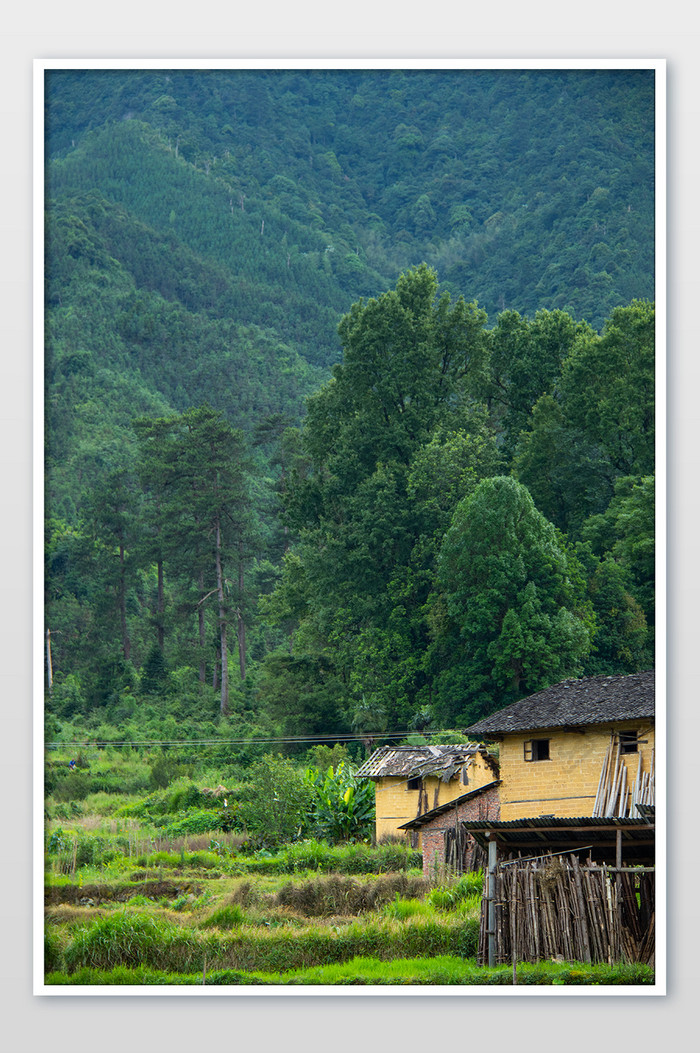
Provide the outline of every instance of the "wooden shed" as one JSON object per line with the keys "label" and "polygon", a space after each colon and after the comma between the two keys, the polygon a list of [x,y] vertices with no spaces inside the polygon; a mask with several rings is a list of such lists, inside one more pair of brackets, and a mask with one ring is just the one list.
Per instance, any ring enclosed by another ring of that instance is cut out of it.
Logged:
{"label": "wooden shed", "polygon": [[556,957],[572,961],[597,962],[635,961],[653,965],[655,957],[655,832],[654,809],[645,806],[641,817],[542,817],[507,821],[469,820],[463,826],[487,854],[487,871],[482,908],[478,963],[491,965]]}

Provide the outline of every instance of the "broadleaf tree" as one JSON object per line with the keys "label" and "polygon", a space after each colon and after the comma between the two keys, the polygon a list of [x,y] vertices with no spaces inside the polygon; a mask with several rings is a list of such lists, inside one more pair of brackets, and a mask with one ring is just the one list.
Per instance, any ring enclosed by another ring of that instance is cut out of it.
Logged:
{"label": "broadleaf tree", "polygon": [[526,488],[510,477],[499,476],[484,480],[456,508],[440,552],[435,593],[432,598],[433,641],[425,659],[434,677],[434,706],[443,722],[470,720],[569,676],[579,675],[591,645],[593,614],[585,594],[585,581],[554,527],[538,512]]}

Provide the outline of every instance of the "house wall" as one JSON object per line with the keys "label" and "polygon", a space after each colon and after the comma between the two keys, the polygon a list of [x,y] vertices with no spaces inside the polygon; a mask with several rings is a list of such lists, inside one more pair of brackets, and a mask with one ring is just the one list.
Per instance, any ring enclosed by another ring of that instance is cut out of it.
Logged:
{"label": "house wall", "polygon": [[[401,825],[417,817],[419,813],[419,790],[408,790],[406,778],[385,777],[375,780],[376,837],[378,841],[385,835],[407,836],[407,831],[399,830]],[[423,803],[421,814],[458,797],[472,789],[476,789],[494,780],[494,773],[480,752],[471,759],[467,771],[467,782],[463,781],[462,774],[458,773],[446,783],[434,776],[424,779]],[[421,839],[419,835],[416,847],[421,848]]]}
{"label": "house wall", "polygon": [[[653,726],[639,720],[598,727],[587,727],[581,732],[564,731],[556,729],[506,735],[500,747],[501,787],[501,821],[544,815],[563,817],[582,817],[592,815],[603,764],[613,730],[638,731],[640,741],[637,753],[622,755],[621,759],[626,764],[628,792],[632,791],[636,779],[640,755],[642,759],[642,772],[650,772],[651,754],[655,742]],[[549,739],[549,760],[529,761],[524,760],[524,744],[534,738]]]}
{"label": "house wall", "polygon": [[423,872],[427,881],[441,880],[444,876],[445,856],[445,831],[455,827],[456,823],[472,820],[497,820],[501,818],[498,787],[492,787],[481,795],[457,805],[454,809],[436,817],[422,827]]}

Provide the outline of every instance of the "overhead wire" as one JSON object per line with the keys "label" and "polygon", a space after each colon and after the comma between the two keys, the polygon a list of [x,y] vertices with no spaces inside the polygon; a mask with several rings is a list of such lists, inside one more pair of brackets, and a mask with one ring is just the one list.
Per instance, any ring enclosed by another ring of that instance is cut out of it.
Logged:
{"label": "overhead wire", "polygon": [[310,743],[363,741],[367,740],[403,738],[412,734],[417,734],[425,737],[446,734],[444,731],[416,731],[411,729],[394,731],[378,731],[359,733],[342,733],[311,736],[280,736],[261,738],[240,738],[224,737],[208,739],[171,739],[167,740],[143,739],[105,740],[93,739],[89,736],[69,741],[46,741],[45,748],[92,747],[175,746],[206,746],[296,744]]}

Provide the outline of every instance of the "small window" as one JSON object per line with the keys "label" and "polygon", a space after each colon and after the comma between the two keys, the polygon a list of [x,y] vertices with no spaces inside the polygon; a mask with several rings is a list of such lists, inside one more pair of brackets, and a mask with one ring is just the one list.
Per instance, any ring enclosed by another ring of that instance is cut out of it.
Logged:
{"label": "small window", "polygon": [[524,758],[526,762],[550,760],[549,745],[550,740],[546,739],[537,739],[524,742]]}
{"label": "small window", "polygon": [[620,749],[620,754],[634,754],[638,752],[638,733],[635,729],[634,731],[625,731],[619,733]]}
{"label": "small window", "polygon": [[408,780],[407,785],[408,790],[422,790],[422,779],[419,777],[416,778],[412,778]]}

